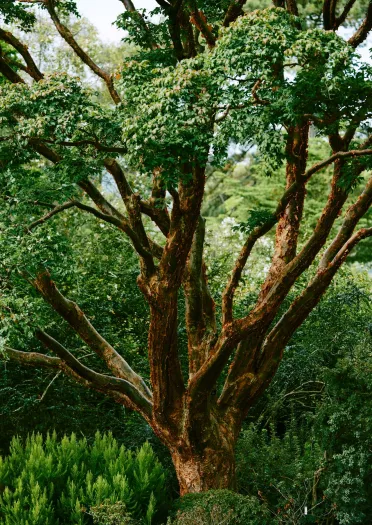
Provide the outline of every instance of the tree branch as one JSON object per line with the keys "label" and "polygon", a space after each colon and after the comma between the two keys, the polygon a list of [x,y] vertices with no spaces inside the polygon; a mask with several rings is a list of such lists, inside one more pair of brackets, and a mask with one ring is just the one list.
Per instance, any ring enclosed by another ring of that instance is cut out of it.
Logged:
{"label": "tree branch", "polygon": [[296,257],[299,232],[302,218],[306,194],[305,189],[305,185],[312,173],[305,175],[308,151],[309,129],[310,126],[309,121],[305,121],[300,124],[289,127],[286,148],[286,156],[287,160],[286,171],[286,187],[290,188],[295,181],[299,182],[296,192],[294,192],[285,209],[280,217],[276,231],[275,242],[275,249],[270,268],[264,283],[261,298],[262,299],[266,291],[288,263]]}
{"label": "tree branch", "polygon": [[151,381],[154,393],[154,410],[158,415],[159,421],[171,426],[178,434],[184,403],[184,395],[185,389],[178,352],[177,338],[178,326],[178,314],[177,310],[178,296],[178,291],[181,285],[187,259],[193,240],[199,217],[205,181],[205,167],[194,166],[191,171],[189,180],[179,182],[179,193],[175,193],[174,205],[172,210],[170,230],[167,239],[156,277],[149,281],[139,280],[139,285],[146,296],[150,305],[149,356],[151,375]]}
{"label": "tree branch", "polygon": [[75,200],[72,200],[58,206],[39,219],[30,224],[27,229],[30,231],[39,225],[42,224],[54,216],[70,208],[75,207],[91,214],[98,218],[115,226],[126,234],[130,239],[138,255],[146,260],[153,261],[150,246],[149,249],[145,249],[137,235],[130,226],[126,218],[123,215],[120,219],[114,215],[103,213],[92,207]]}
{"label": "tree branch", "polygon": [[4,75],[4,77],[10,81],[10,82],[15,84],[18,83],[25,83],[23,79],[11,68],[5,60],[0,53],[0,73]]}
{"label": "tree branch", "polygon": [[296,0],[287,0],[287,8],[288,12],[295,16],[299,16],[299,13],[297,4]]}
{"label": "tree branch", "polygon": [[166,12],[172,8],[172,5],[165,0],[156,0],[156,3],[166,11]]}
{"label": "tree branch", "polygon": [[147,398],[151,400],[151,393],[142,378],[136,374],[122,356],[96,331],[77,304],[69,300],[62,295],[51,278],[49,272],[45,271],[35,278],[32,282],[33,286],[39,291],[44,298],[53,308],[57,313],[63,317],[82,339],[106,364],[109,369],[114,375],[131,383]]}
{"label": "tree branch", "polygon": [[[234,397],[235,388],[240,384],[250,381],[249,377],[254,377],[250,368],[256,362],[253,358],[259,350],[267,329],[273,320],[282,302],[293,285],[298,276],[310,266],[326,241],[333,224],[346,200],[348,193],[338,186],[338,182],[341,175],[342,164],[335,171],[331,190],[325,207],[313,234],[300,252],[270,284],[263,288],[256,305],[246,317],[238,320],[226,323],[208,361],[201,368],[190,383],[190,388],[196,398],[201,398],[200,393],[205,392],[215,383],[232,352],[241,341],[251,341],[246,345],[240,345],[230,368],[223,392],[219,401],[221,406],[229,403]],[[318,169],[312,169],[305,172],[303,180],[297,180],[286,192],[280,201],[284,207],[291,196],[292,192],[296,192],[297,184],[301,184],[310,178]],[[338,158],[339,163],[345,153],[349,153],[349,157],[355,154],[350,152],[341,152]],[[229,285],[226,291],[226,297],[232,293],[233,286]],[[231,309],[231,302],[227,302],[227,308]],[[238,273],[242,267],[238,266]],[[246,355],[249,349],[250,356]],[[329,159],[325,162],[330,163]]]}
{"label": "tree branch", "polygon": [[[342,156],[338,161],[332,183],[332,188],[325,207],[320,217],[312,235],[295,259],[289,263],[283,271],[269,287],[262,296],[262,292],[256,305],[245,319],[237,321],[235,329],[241,331],[244,339],[249,344],[239,347],[232,364],[222,393],[219,402],[223,406],[227,406],[237,397],[237,390],[244,389],[243,382],[249,389],[252,381],[258,382],[254,379],[258,369],[257,360],[266,332],[274,318],[284,298],[288,293],[296,279],[310,266],[326,241],[333,225],[348,196],[348,192],[340,187],[338,183],[342,174]],[[364,194],[358,202],[359,217],[366,210],[370,194]],[[355,210],[352,206],[350,213]],[[313,172],[309,170],[310,177]],[[280,362],[281,356],[277,357]]]}
{"label": "tree branch", "polygon": [[[271,218],[270,218],[262,224],[254,228],[248,237],[242,249],[236,262],[229,281],[222,295],[222,319],[223,325],[231,322],[233,318],[233,300],[236,288],[238,287],[240,279],[246,263],[257,240],[270,231],[273,226],[280,220],[283,213],[286,209],[288,205],[299,192],[304,196],[304,189],[313,172],[309,172],[303,174],[304,165],[299,166],[299,172],[288,179],[288,186],[277,205],[277,207]],[[290,141],[291,147],[293,146],[292,141]],[[302,150],[305,148],[302,144]]]}
{"label": "tree branch", "polygon": [[186,325],[188,337],[189,369],[190,377],[197,371],[208,358],[210,346],[210,339],[214,337],[216,332],[216,327],[214,311],[214,304],[209,292],[205,275],[203,271],[203,252],[205,232],[205,220],[200,216],[188,258],[183,279],[183,287],[185,295],[186,309]]}
{"label": "tree branch", "polygon": [[[342,173],[342,165],[338,165],[335,170],[331,189],[326,205],[310,238],[296,257],[283,268],[281,272],[270,280],[266,279],[259,296],[257,303],[247,316],[234,322],[231,329],[240,335],[238,342],[242,341],[238,348],[231,366],[219,401],[220,405],[226,407],[232,402],[236,395],[236,388],[242,388],[243,383],[250,383],[256,372],[256,358],[259,352],[267,330],[274,319],[284,299],[296,280],[312,263],[327,239],[330,231],[348,196],[348,192],[342,189],[338,183]],[[224,364],[233,348],[226,344],[221,346],[220,352],[227,354],[219,360]]]}
{"label": "tree branch", "polygon": [[246,1],[247,0],[233,0],[230,5],[227,11],[223,22],[223,27],[227,27],[243,14],[243,6],[245,5]]}
{"label": "tree branch", "polygon": [[204,13],[198,10],[195,0],[191,2],[192,8],[191,6],[190,20],[193,25],[198,29],[206,41],[209,48],[212,49],[216,43],[216,39],[212,31],[212,27],[208,23]]}
{"label": "tree branch", "polygon": [[354,204],[350,206],[346,213],[342,224],[337,235],[323,255],[319,267],[324,270],[332,261],[341,248],[350,238],[361,217],[364,216],[372,205],[372,176],[368,182],[362,193]]}
{"label": "tree branch", "polygon": [[79,187],[84,190],[84,191],[96,205],[104,214],[111,215],[115,217],[120,220],[126,219],[109,201],[107,201],[98,189],[90,180],[86,179],[78,183]]}
{"label": "tree branch", "polygon": [[323,28],[326,30],[331,30],[332,28],[331,6],[332,1],[333,0],[324,0],[323,5]]}
{"label": "tree branch", "polygon": [[356,1],[357,0],[349,0],[346,4],[340,16],[336,17],[335,21],[334,28],[337,29],[344,23],[350,11],[354,5]]}
{"label": "tree branch", "polygon": [[364,20],[354,35],[350,38],[348,42],[351,46],[355,48],[365,41],[368,35],[372,28],[372,0],[370,0],[367,10],[366,16]]}
{"label": "tree branch", "polygon": [[49,349],[56,353],[63,362],[80,377],[92,384],[95,389],[104,393],[110,390],[117,391],[125,395],[128,399],[131,405],[134,405],[140,412],[144,412],[151,419],[152,408],[152,404],[148,397],[146,397],[130,382],[124,379],[113,377],[98,373],[87,367],[72,355],[69,351],[53,338],[49,335],[42,331],[38,331],[36,335],[39,340]]}
{"label": "tree branch", "polygon": [[143,17],[140,12],[136,9],[132,1],[133,0],[120,0],[128,12],[135,13],[138,17],[142,26],[146,33],[148,37],[148,40],[152,49],[154,50],[159,48],[159,47],[153,39],[151,32]]}
{"label": "tree branch", "polygon": [[168,235],[170,227],[170,219],[167,207],[165,202],[166,194],[165,184],[162,179],[160,170],[154,170],[153,175],[153,182],[151,196],[149,200],[140,202],[141,212],[149,216],[158,227],[165,237]]}
{"label": "tree branch", "polygon": [[179,193],[175,192],[176,197],[172,211],[170,230],[167,239],[162,259],[159,266],[159,278],[165,283],[167,288],[171,288],[178,289],[181,283],[183,272],[196,228],[198,223],[204,189],[205,177],[205,168],[196,166],[191,174],[192,180],[188,182],[179,184]]}
{"label": "tree branch", "polygon": [[124,173],[119,164],[115,159],[108,158],[104,160],[104,164],[108,172],[111,174],[115,181],[117,187],[124,203],[127,206],[133,194],[132,188],[130,186],[126,178]]}
{"label": "tree branch", "polygon": [[305,176],[306,178],[310,177],[315,173],[339,159],[343,159],[351,157],[355,157],[367,155],[372,155],[372,149],[364,149],[362,150],[351,150],[346,152],[342,151],[336,153],[327,159],[323,161],[317,163],[313,165],[310,169],[306,171]]}
{"label": "tree branch", "polygon": [[138,252],[142,257],[141,261],[142,269],[145,275],[149,277],[155,273],[155,267],[151,252],[150,243],[142,221],[140,199],[141,201],[139,194],[134,194],[129,184],[126,179],[125,175],[118,162],[114,159],[106,159],[104,162],[106,168],[113,176],[123,200],[127,211],[131,230],[137,239],[136,245],[137,252],[140,248],[141,253]]}
{"label": "tree branch", "polygon": [[[30,366],[38,368],[45,368],[55,370],[57,370],[57,375],[62,372],[64,373],[78,383],[83,385],[85,387],[99,391],[111,396],[118,402],[127,406],[132,409],[135,408],[134,403],[124,394],[119,389],[111,388],[107,388],[104,391],[91,381],[81,376],[66,364],[64,360],[58,357],[50,357],[40,353],[34,352],[25,352],[6,347],[5,350],[5,356],[9,358],[12,362],[15,362],[23,366]],[[151,409],[151,402],[146,399],[146,404],[144,403],[143,411],[142,413],[146,419],[150,419],[148,407],[149,403]]]}
{"label": "tree branch", "polygon": [[[130,238],[146,269],[148,274],[153,274],[155,268],[149,241],[147,240],[147,244],[143,245],[143,239],[139,237],[135,231],[129,226],[125,217],[113,206],[108,202],[94,185],[88,180],[84,180],[77,183],[93,201],[102,212],[107,215],[111,215],[115,218],[120,220],[121,228]],[[39,154],[56,164],[62,159],[57,153],[43,143],[38,139],[30,139],[30,143]],[[110,222],[118,227],[119,227],[119,222],[111,220]],[[82,203],[78,206],[82,209]]]}
{"label": "tree branch", "polygon": [[23,44],[10,32],[4,30],[0,28],[0,39],[12,46],[12,47],[18,51],[25,61],[27,67],[25,70],[35,81],[39,81],[43,78],[43,74],[40,72],[28,50],[27,46]]}
{"label": "tree branch", "polygon": [[[230,356],[237,344],[247,336],[247,327],[241,319],[238,324],[233,320],[232,311],[234,293],[239,281],[248,257],[257,239],[267,233],[277,221],[290,200],[300,186],[304,185],[309,179],[311,175],[303,180],[297,180],[286,190],[279,202],[276,210],[272,218],[259,227],[255,228],[248,238],[240,253],[229,281],[224,291],[222,300],[223,306],[223,327],[222,332],[214,348],[210,359],[203,365],[194,378],[190,388],[198,398],[201,389],[207,391],[207,387],[213,387]],[[263,313],[259,314],[259,308],[252,311],[252,326],[257,324],[255,329],[261,333],[262,328],[259,324],[261,314],[264,319]],[[245,347],[240,348],[239,355],[244,353]],[[240,369],[236,365],[235,370]],[[272,311],[276,312],[274,306]],[[271,320],[266,320],[270,324]]]}
{"label": "tree branch", "polygon": [[25,352],[13,349],[9,347],[5,347],[5,355],[11,359],[11,360],[23,365],[31,366],[36,367],[51,368],[56,370],[60,369],[61,360],[56,357],[50,357],[40,353],[34,352]]}
{"label": "tree branch", "polygon": [[61,36],[83,62],[99,77],[103,79],[115,104],[119,104],[121,100],[119,95],[115,89],[112,76],[100,68],[79,45],[71,32],[60,20],[55,9],[54,0],[44,0],[46,7],[53,22],[57,30]]}
{"label": "tree branch", "polygon": [[318,269],[317,273],[306,288],[293,302],[288,310],[276,324],[267,336],[263,345],[256,369],[259,370],[260,381],[253,382],[233,400],[236,407],[240,406],[245,413],[271,381],[275,374],[280,362],[285,347],[294,333],[307,317],[319,302],[325,292],[328,288],[333,278],[337,271],[346,259],[352,248],[356,246],[362,239],[372,236],[372,228],[367,229],[361,229],[348,240],[329,266],[325,269]]}
{"label": "tree branch", "polygon": [[258,226],[251,232],[244,244],[236,261],[230,278],[224,290],[222,297],[222,323],[225,325],[232,322],[233,318],[233,302],[235,291],[239,284],[244,268],[253,248],[255,245],[257,240],[269,232],[277,221],[282,211],[282,209],[279,214],[275,213],[270,221],[265,222],[265,224]]}

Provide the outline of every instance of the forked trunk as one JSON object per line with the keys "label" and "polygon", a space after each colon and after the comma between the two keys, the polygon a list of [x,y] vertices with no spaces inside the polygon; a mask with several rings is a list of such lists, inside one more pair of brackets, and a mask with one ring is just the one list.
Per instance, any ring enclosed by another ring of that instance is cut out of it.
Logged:
{"label": "forked trunk", "polygon": [[208,408],[202,407],[201,409],[191,401],[192,396],[188,396],[183,409],[177,413],[177,418],[170,419],[163,416],[153,420],[151,425],[156,434],[169,450],[178,480],[179,484],[180,495],[203,492],[213,489],[224,489],[235,490],[236,486],[235,465],[235,444],[241,428],[241,421],[221,413],[217,408],[215,401],[210,399]]}
{"label": "forked trunk", "polygon": [[233,450],[228,452],[224,450],[217,451],[206,449],[203,457],[195,454],[182,455],[178,453],[174,453],[172,457],[179,483],[181,496],[190,493],[194,493],[201,492],[213,489],[228,489],[233,490],[236,488],[235,467],[235,459]]}

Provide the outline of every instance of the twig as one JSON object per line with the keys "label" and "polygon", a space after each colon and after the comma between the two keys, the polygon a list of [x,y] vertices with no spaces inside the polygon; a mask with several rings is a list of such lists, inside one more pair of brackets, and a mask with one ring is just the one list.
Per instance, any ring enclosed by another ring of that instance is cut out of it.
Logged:
{"label": "twig", "polygon": [[62,372],[61,370],[59,371],[58,371],[50,382],[47,386],[39,400],[39,402],[42,402],[46,395],[49,389]]}

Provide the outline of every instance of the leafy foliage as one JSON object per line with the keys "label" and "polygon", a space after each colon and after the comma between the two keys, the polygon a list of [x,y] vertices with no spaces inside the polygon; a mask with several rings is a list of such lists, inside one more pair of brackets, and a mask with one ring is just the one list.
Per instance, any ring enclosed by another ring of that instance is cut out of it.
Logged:
{"label": "leafy foliage", "polygon": [[29,31],[32,27],[36,19],[34,14],[29,8],[30,6],[25,5],[21,5],[13,0],[3,0],[0,7],[0,14],[6,24],[16,23],[23,29]]}
{"label": "leafy foliage", "polygon": [[[308,429],[305,425],[300,429],[296,429],[292,420],[292,426],[281,438],[277,436],[275,428],[271,426],[269,430],[256,428],[252,425],[242,433],[238,442],[237,463],[240,490],[251,495],[258,494],[271,511],[273,523],[313,523],[316,518],[322,523],[332,510],[332,504],[328,501],[322,499],[323,494],[317,493],[317,485],[322,474],[324,462],[323,453],[319,443],[308,438]],[[309,518],[304,517],[304,510],[305,504],[309,510]]]}
{"label": "leafy foliage", "polygon": [[91,507],[90,513],[93,517],[94,524],[99,525],[134,525],[135,522],[128,513],[126,508],[123,503],[116,503],[112,504],[108,503],[104,503],[100,505],[95,507]]}
{"label": "leafy foliage", "polygon": [[297,517],[299,523],[308,523],[303,515],[304,500],[309,508],[308,519],[316,518],[321,524],[333,515],[341,525],[369,523],[370,479],[370,438],[371,432],[370,373],[372,340],[370,330],[370,280],[351,276],[346,272],[337,279],[325,298],[294,337],[286,349],[284,357],[275,379],[265,395],[252,410],[250,417],[252,423],[243,432],[238,442],[237,457],[240,490],[251,495],[259,493],[273,513],[280,511],[281,520]]}
{"label": "leafy foliage", "polygon": [[197,494],[189,494],[179,500],[177,504],[178,512],[174,521],[169,522],[169,525],[205,525],[221,523],[228,525],[263,525],[271,523],[267,509],[259,504],[258,499],[245,496],[225,490],[212,490],[205,493]]}

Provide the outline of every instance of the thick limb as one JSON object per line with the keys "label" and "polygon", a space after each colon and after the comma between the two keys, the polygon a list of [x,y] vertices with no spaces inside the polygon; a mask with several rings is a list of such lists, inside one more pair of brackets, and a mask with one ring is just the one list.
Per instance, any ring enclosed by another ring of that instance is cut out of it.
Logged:
{"label": "thick limb", "polygon": [[351,250],[362,240],[372,235],[372,228],[360,230],[349,238],[326,268],[319,267],[316,274],[307,287],[295,300],[287,311],[268,334],[262,346],[257,365],[257,374],[253,375],[251,380],[236,385],[233,407],[229,407],[229,410],[240,411],[244,418],[250,407],[267,387],[273,378],[281,361],[285,347],[294,333],[320,301],[330,284],[337,271],[346,259]]}
{"label": "thick limb", "polygon": [[[111,384],[111,389],[108,382],[115,379],[108,376],[103,376],[94,372],[86,367],[86,373],[84,377],[72,368],[62,359],[58,357],[52,357],[36,352],[25,352],[6,347],[5,350],[5,357],[18,364],[38,368],[43,368],[61,371],[80,385],[100,392],[111,397],[117,402],[126,406],[129,408],[139,410],[139,405],[138,407],[129,399],[127,395],[122,392],[122,384],[119,389],[117,384]],[[149,420],[151,405],[149,408],[146,400],[144,406],[141,408],[143,416]],[[96,378],[96,376],[102,376],[97,382],[90,380]],[[86,378],[90,375],[90,379]]]}
{"label": "thick limb", "polygon": [[197,225],[199,217],[204,185],[204,168],[195,168],[192,174],[191,181],[179,183],[179,192],[175,194],[175,200],[171,217],[171,224],[165,247],[160,261],[157,275],[150,280],[140,277],[139,284],[150,306],[149,355],[151,370],[151,379],[154,396],[154,414],[163,428],[170,426],[177,433],[182,420],[182,412],[185,388],[181,370],[177,344],[177,331],[178,327],[177,308],[177,298]]}
{"label": "thick limb", "polygon": [[352,37],[348,41],[351,46],[355,48],[357,47],[366,40],[372,28],[372,0],[370,0],[367,10],[366,16],[362,23],[358,29]]}
{"label": "thick limb", "polygon": [[94,389],[106,393],[109,391],[114,391],[123,394],[127,397],[127,405],[132,407],[145,414],[147,419],[151,418],[152,410],[152,402],[140,392],[132,383],[127,380],[98,373],[89,368],[84,365],[77,359],[61,344],[49,335],[42,331],[38,331],[36,335],[41,342],[50,350],[59,356],[60,360],[77,375],[88,382],[93,385]]}
{"label": "thick limb", "polygon": [[10,32],[4,30],[0,28],[0,39],[12,46],[23,58],[27,66],[25,70],[34,80],[38,81],[43,78],[43,74],[39,70],[31,55],[28,50],[27,46],[23,44]]}
{"label": "thick limb", "polygon": [[114,375],[131,383],[147,398],[151,400],[151,394],[143,379],[134,372],[125,360],[94,328],[77,304],[63,296],[52,280],[49,273],[47,271],[38,275],[32,284],[59,315],[64,318],[88,346],[105,362],[107,367]]}
{"label": "thick limb", "polygon": [[276,232],[274,257],[273,255],[271,266],[266,279],[261,296],[261,299],[289,262],[293,260],[296,254],[297,248],[299,231],[302,217],[306,193],[305,188],[306,179],[305,172],[307,159],[307,155],[309,128],[309,122],[302,123],[302,125],[291,127],[288,132],[288,138],[286,148],[287,163],[286,172],[286,189],[290,188],[295,182],[299,182],[297,190],[293,195],[279,220]]}
{"label": "thick limb", "polygon": [[[296,299],[290,309],[291,314],[283,319],[289,319],[286,328],[290,337],[298,326],[305,320],[307,316],[316,305],[327,288],[336,272],[352,248],[363,238],[370,236],[371,229],[363,229],[353,235],[354,229],[361,218],[366,214],[372,203],[372,179],[370,179],[363,192],[354,205],[349,208],[345,215],[344,221],[338,233],[323,257],[319,265],[317,276],[301,296],[303,317],[296,317],[297,321],[289,316],[296,313],[299,304]],[[220,405],[225,407],[234,399],[238,399],[237,392],[241,391],[245,404],[255,388],[259,386],[260,393],[265,386],[260,386],[258,378],[264,377],[261,369],[263,348],[271,339],[265,335],[268,326],[262,331],[257,331],[256,320],[252,317],[251,326],[244,343],[239,346],[220,399]],[[323,245],[322,236],[323,227],[329,233],[330,223],[325,224],[320,220],[318,224],[319,230],[314,233],[313,240],[309,243],[308,250],[316,240]],[[329,203],[327,220],[333,223],[336,212],[339,205],[334,208]],[[281,358],[280,352],[277,356],[277,367]],[[342,195],[338,195],[341,203],[343,199]],[[247,388],[250,393],[249,395],[244,394]],[[274,374],[276,370],[275,365],[271,372]],[[301,265],[301,258],[299,253],[299,262]],[[278,311],[274,307],[272,311]]]}
{"label": "thick limb", "polygon": [[190,377],[197,371],[208,358],[210,347],[216,332],[216,325],[214,307],[214,302],[209,291],[205,271],[205,265],[203,261],[203,252],[205,232],[205,220],[200,216],[194,236],[192,246],[188,258],[183,279],[183,288],[185,296],[186,306],[186,325],[188,337],[189,369]]}

